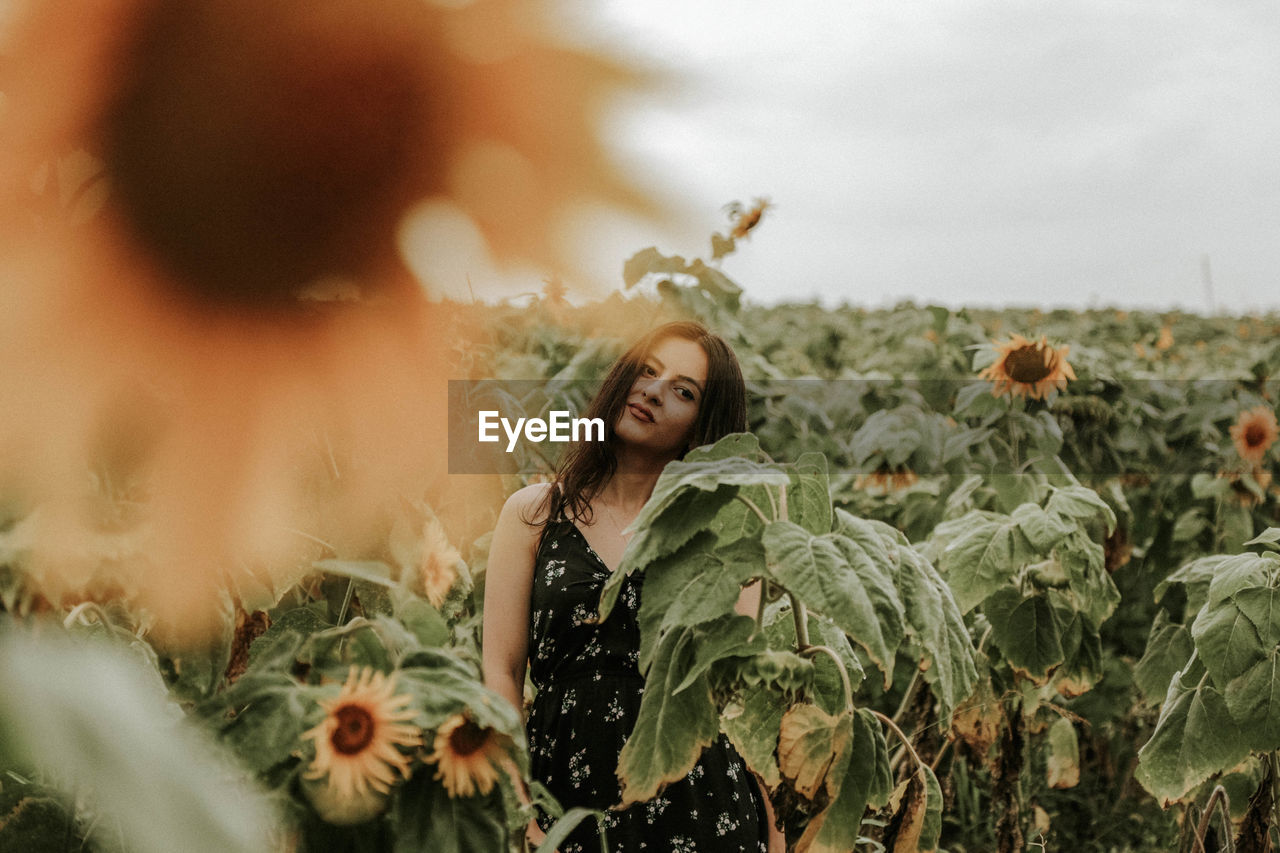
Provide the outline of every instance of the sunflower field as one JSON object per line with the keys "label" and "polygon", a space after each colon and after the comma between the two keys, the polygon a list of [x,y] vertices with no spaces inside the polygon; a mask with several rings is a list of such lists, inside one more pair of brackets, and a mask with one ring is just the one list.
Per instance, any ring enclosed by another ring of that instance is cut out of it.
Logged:
{"label": "sunflower field", "polygon": [[[793,853],[1273,851],[1280,841],[1280,317],[1145,312],[750,304],[724,266],[769,217],[769,202],[735,203],[702,259],[638,250],[598,300],[569,299],[564,280],[577,272],[553,239],[558,215],[582,202],[653,214],[654,202],[609,166],[589,106],[640,76],[547,36],[523,0],[109,1],[15,4],[0,33],[0,603],[0,853],[411,853],[506,853],[528,849],[524,829],[536,814],[555,822],[537,853],[550,853],[582,821],[606,823],[604,812],[564,807],[531,777],[522,713],[484,685],[480,661],[488,543],[504,498],[554,471],[557,445],[529,441],[476,470],[454,442],[475,432],[464,403],[486,399],[510,418],[582,411],[607,367],[639,333],[667,319],[699,319],[732,343],[749,383],[749,430],[692,450],[664,470],[598,610],[607,619],[626,575],[643,571],[640,656],[646,687],[638,723],[619,760],[623,806],[648,800],[691,769],[704,745],[724,732],[765,787]],[[475,237],[499,260],[552,271],[523,297],[493,304],[423,299],[446,272],[404,247],[419,229],[446,247]],[[741,587],[758,581],[766,592],[754,617],[732,612]]]}

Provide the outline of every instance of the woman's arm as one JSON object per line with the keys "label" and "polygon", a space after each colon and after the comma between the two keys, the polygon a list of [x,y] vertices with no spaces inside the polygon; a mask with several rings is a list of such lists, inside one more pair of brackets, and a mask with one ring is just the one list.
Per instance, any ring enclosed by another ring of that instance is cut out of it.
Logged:
{"label": "woman's arm", "polygon": [[530,615],[530,600],[536,548],[540,528],[525,522],[545,494],[546,485],[535,485],[521,489],[508,498],[500,514],[491,542],[486,574],[483,619],[482,662],[485,685],[506,698],[519,711],[523,710],[523,692],[528,654],[528,635]]}
{"label": "woman's arm", "polygon": [[[544,498],[547,484],[524,487],[512,495],[503,506],[491,542],[486,574],[482,642],[482,666],[485,686],[504,696],[523,717],[525,676],[527,667],[531,593],[538,539],[541,528],[525,522]],[[545,836],[535,822],[531,822],[527,830],[528,840],[536,846]]]}

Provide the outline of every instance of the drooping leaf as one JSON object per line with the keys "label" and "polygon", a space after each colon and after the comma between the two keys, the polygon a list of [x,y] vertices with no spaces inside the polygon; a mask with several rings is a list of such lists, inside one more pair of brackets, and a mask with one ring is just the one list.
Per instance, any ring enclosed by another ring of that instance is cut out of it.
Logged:
{"label": "drooping leaf", "polygon": [[931,853],[936,849],[941,830],[942,799],[940,786],[932,770],[927,766],[922,766],[895,790],[891,806],[897,802],[884,833],[884,848],[893,853]]}
{"label": "drooping leaf", "polygon": [[819,452],[806,452],[787,468],[791,483],[787,490],[788,519],[816,535],[828,533],[832,528],[833,516],[826,456]]}
{"label": "drooping leaf", "polygon": [[641,630],[640,664],[642,672],[647,670],[655,643],[662,634],[676,626],[693,626],[731,613],[745,581],[765,572],[764,554],[758,543],[740,542],[726,549],[717,549],[715,535],[705,530],[675,553],[654,562],[645,572],[638,619]]}
{"label": "drooping leaf", "polygon": [[395,819],[396,833],[393,853],[412,853],[427,850],[443,853],[484,853],[508,849],[508,832],[503,820],[502,793],[497,785],[489,794],[466,797],[450,797],[443,784],[433,780],[430,770],[421,769],[399,790],[395,802]]}
{"label": "drooping leaf", "polygon": [[1042,554],[1048,554],[1060,542],[1077,528],[1073,520],[1043,509],[1035,504],[1021,504],[1009,516],[1017,522],[1022,532],[1035,550]]}
{"label": "drooping leaf", "polygon": [[795,848],[796,853],[846,853],[855,847],[867,806],[879,807],[887,801],[893,788],[887,745],[879,721],[866,709],[858,709],[853,718],[853,735],[846,759],[836,764],[842,765],[843,775],[836,798],[821,812],[810,820]]}
{"label": "drooping leaf", "polygon": [[731,743],[752,771],[760,776],[766,786],[771,789],[782,783],[776,753],[782,717],[788,707],[785,698],[778,692],[765,687],[742,693],[737,703],[726,710],[721,726]]}
{"label": "drooping leaf", "polygon": [[957,521],[968,522],[966,531],[948,544],[942,552],[940,566],[962,613],[967,613],[998,589],[1004,587],[1017,570],[1038,554],[1026,537],[1017,521],[1007,517],[989,519],[972,513]]}
{"label": "drooping leaf", "polygon": [[675,689],[694,665],[696,650],[693,640],[694,629],[682,628],[671,632],[662,638],[654,656],[635,726],[619,757],[618,774],[622,784],[622,805],[651,799],[663,785],[681,778],[692,769],[703,749],[712,742],[718,732],[718,717],[706,675],[697,678],[689,688],[676,694]]}
{"label": "drooping leaf", "polygon": [[753,618],[730,612],[714,619],[691,627],[690,640],[694,650],[693,659],[686,674],[675,686],[673,692],[677,694],[699,682],[717,662],[730,658],[750,658],[766,650],[765,634],[756,631]]}
{"label": "drooping leaf", "polygon": [[66,794],[93,791],[101,817],[111,820],[129,849],[143,853],[170,853],[175,849],[226,853],[267,849],[269,816],[259,796],[233,782],[234,774],[201,733],[188,725],[179,710],[170,702],[157,672],[147,669],[132,652],[105,644],[80,642],[46,631],[37,639],[9,631],[0,635],[0,727],[24,753],[16,757],[34,765],[66,787]]}
{"label": "drooping leaf", "polygon": [[1047,781],[1050,788],[1074,788],[1079,782],[1080,774],[1078,741],[1074,726],[1068,718],[1060,717],[1049,728],[1047,739],[1048,750],[1047,759]]}
{"label": "drooping leaf", "polygon": [[1246,741],[1232,717],[1223,694],[1214,687],[1204,666],[1196,657],[1174,678],[1164,702],[1155,732],[1139,752],[1139,763],[1134,777],[1165,806],[1176,800],[1214,774],[1233,767],[1249,753]]}
{"label": "drooping leaf", "polygon": [[826,616],[866,650],[871,659],[885,672],[886,686],[890,683],[894,650],[887,645],[880,618],[862,579],[849,563],[838,541],[839,534],[815,536],[793,522],[773,522],[764,530],[763,539],[769,570],[775,579],[815,611]]}
{"label": "drooping leaf", "polygon": [[1251,589],[1241,591],[1225,599],[1215,602],[1211,593],[1210,601],[1202,608],[1192,625],[1191,631],[1199,656],[1217,687],[1223,690],[1229,682],[1265,658],[1268,654],[1257,626],[1241,608],[1239,600],[1261,590]]}
{"label": "drooping leaf", "polygon": [[602,592],[600,607],[600,619],[607,618],[616,603],[616,599],[627,576],[638,570],[643,570],[655,561],[673,555],[701,533],[709,529],[718,512],[733,499],[737,487],[727,486],[710,492],[690,488],[673,497],[662,514],[655,513],[652,520],[635,522],[637,532],[626,547],[618,567],[610,576]]}
{"label": "drooping leaf", "polygon": [[801,795],[812,800],[823,790],[828,798],[837,795],[844,775],[837,766],[833,772],[833,766],[848,751],[853,735],[853,709],[848,709],[837,715],[828,714],[813,704],[803,703],[793,706],[784,713],[781,723],[778,744],[778,760],[781,773]]}
{"label": "drooping leaf", "polygon": [[1107,533],[1113,531],[1117,522],[1114,512],[1104,499],[1093,490],[1084,486],[1075,485],[1054,489],[1045,507],[1048,512],[1069,518],[1087,520],[1101,516],[1106,523]]}
{"label": "drooping leaf", "polygon": [[1267,753],[1280,748],[1280,648],[1273,647],[1266,656],[1228,684],[1225,691],[1227,706],[1235,723],[1239,726],[1247,746],[1254,752]]}
{"label": "drooping leaf", "polygon": [[1168,691],[1173,677],[1186,666],[1194,650],[1194,645],[1189,628],[1184,625],[1170,622],[1164,611],[1159,611],[1157,615],[1144,653],[1135,668],[1135,682],[1148,702],[1157,703],[1163,700]]}
{"label": "drooping leaf", "polygon": [[983,611],[991,625],[991,638],[1014,669],[1038,684],[1044,683],[1048,678],[1050,671],[1064,660],[1062,641],[1063,626],[1057,613],[1046,595],[1034,594],[1023,596],[1015,587],[1004,587],[991,595],[983,604]]}

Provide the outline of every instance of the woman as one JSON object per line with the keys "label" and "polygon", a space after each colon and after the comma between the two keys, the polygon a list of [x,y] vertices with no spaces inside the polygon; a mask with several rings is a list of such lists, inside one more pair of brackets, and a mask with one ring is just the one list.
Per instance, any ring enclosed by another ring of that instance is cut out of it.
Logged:
{"label": "woman", "polygon": [[[616,770],[618,754],[635,723],[644,684],[638,670],[640,575],[626,579],[615,611],[599,625],[594,619],[603,585],[618,565],[630,535],[623,533],[647,500],[664,466],[692,448],[745,428],[745,393],[740,369],[730,346],[697,323],[668,323],[643,337],[615,363],[584,416],[602,418],[610,430],[605,441],[576,443],[567,453],[553,484],[531,485],[514,493],[503,508],[491,543],[485,598],[483,658],[486,683],[521,709],[527,662],[532,655],[531,677],[538,691],[527,724],[533,775],[564,805],[607,809],[620,801]],[[609,849],[618,853],[692,851],[703,853],[760,853],[784,849],[768,803],[738,755],[723,736],[706,749],[690,774],[647,802],[607,813]],[[561,853],[592,853],[600,849],[594,820],[582,823],[560,848]],[[754,615],[760,590],[747,588],[735,609]],[[530,824],[529,840],[540,843],[548,825]]]}

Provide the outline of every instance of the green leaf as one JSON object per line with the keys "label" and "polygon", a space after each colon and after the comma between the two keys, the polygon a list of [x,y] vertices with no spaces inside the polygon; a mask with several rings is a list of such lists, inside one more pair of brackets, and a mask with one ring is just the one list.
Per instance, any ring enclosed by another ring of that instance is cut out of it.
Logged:
{"label": "green leaf", "polygon": [[1191,632],[1200,657],[1217,687],[1224,689],[1228,682],[1252,667],[1266,656],[1267,652],[1260,637],[1258,627],[1246,614],[1238,603],[1239,598],[1264,590],[1243,590],[1226,600],[1215,603],[1211,599],[1199,613],[1191,627]]}
{"label": "green leaf", "polygon": [[1017,571],[1038,553],[1028,540],[1017,521],[1007,517],[990,519],[974,512],[956,521],[968,530],[947,545],[942,553],[940,565],[962,613],[967,613],[998,589],[1003,588]]}
{"label": "green leaf", "polygon": [[1268,527],[1263,533],[1243,543],[1244,546],[1257,545],[1264,545],[1280,547],[1280,527]]}
{"label": "green leaf", "polygon": [[633,254],[624,264],[623,271],[624,288],[629,289],[637,284],[649,274],[685,274],[688,266],[681,256],[665,256],[654,247],[649,247]]}
{"label": "green leaf", "polygon": [[1135,682],[1149,703],[1158,703],[1163,700],[1169,689],[1173,677],[1187,665],[1195,648],[1188,626],[1169,622],[1163,610],[1157,616],[1143,656],[1135,668]]}
{"label": "green leaf", "polygon": [[315,568],[328,574],[345,577],[384,587],[394,587],[397,583],[391,579],[392,570],[389,565],[381,561],[364,561],[333,559],[325,559],[312,563]]}
{"label": "green leaf", "polygon": [[58,780],[67,794],[93,791],[99,815],[117,827],[127,849],[141,853],[169,853],[176,849],[200,853],[266,850],[270,818],[260,798],[232,781],[235,776],[199,730],[189,727],[180,711],[170,703],[158,674],[142,666],[134,654],[118,647],[73,641],[47,630],[37,639],[10,631],[0,635],[0,727],[25,754],[18,757],[39,766],[49,778]]}
{"label": "green leaf", "polygon": [[600,824],[600,831],[604,832],[603,818],[606,814],[602,811],[580,807],[575,807],[568,810],[560,817],[546,834],[544,841],[537,848],[535,853],[556,853],[559,849],[559,845],[563,843],[580,823],[589,818],[595,818]]}
{"label": "green leaf", "polygon": [[1114,512],[1104,499],[1093,490],[1084,486],[1074,485],[1054,489],[1046,505],[1046,511],[1065,517],[1080,520],[1088,520],[1101,515],[1106,523],[1108,533],[1113,531],[1117,522]]}
{"label": "green leaf", "polygon": [[1245,745],[1254,752],[1267,753],[1280,748],[1280,648],[1273,647],[1268,655],[1227,685],[1225,692],[1228,709],[1244,736]]}
{"label": "green leaf", "polygon": [[[846,554],[863,553],[851,540],[838,534],[815,536],[792,522],[773,522],[764,529],[763,538],[768,566],[774,578],[809,607],[830,619],[864,649],[885,674],[886,687],[891,684],[894,649],[887,644],[885,631],[894,632],[901,636],[901,605],[891,598],[892,583],[881,573],[882,582],[869,589],[862,576],[878,570],[867,561],[863,561],[858,570],[853,569]],[[882,615],[873,603],[872,592],[880,603],[891,601],[897,605],[896,624],[882,625]]]}
{"label": "green leaf", "polygon": [[394,822],[396,827],[394,853],[418,853],[425,850],[434,853],[489,853],[508,849],[508,833],[503,819],[502,792],[497,785],[489,794],[469,797],[450,797],[443,784],[432,780],[430,769],[420,769],[398,792],[395,802]]}
{"label": "green leaf", "polygon": [[720,726],[750,769],[762,778],[766,786],[772,789],[782,782],[776,758],[776,751],[782,717],[788,706],[787,700],[777,691],[764,687],[741,693],[738,702],[727,708]]}
{"label": "green leaf", "polygon": [[1067,536],[1077,529],[1073,520],[1045,510],[1034,504],[1023,504],[1016,508],[1010,517],[1018,522],[1020,528],[1033,548],[1040,553],[1047,554]]}
{"label": "green leaf", "polygon": [[673,694],[677,694],[692,686],[705,676],[714,664],[727,658],[747,658],[765,650],[766,642],[763,633],[755,633],[755,622],[753,618],[731,612],[694,627],[691,641],[695,649],[693,661],[687,672],[673,690]]}
{"label": "green leaf", "polygon": [[693,626],[732,613],[743,583],[753,576],[765,574],[763,551],[757,543],[739,543],[732,548],[716,550],[715,536],[707,531],[699,534],[684,548],[651,564],[645,571],[638,619],[641,631],[640,667],[642,672],[647,670],[654,645],[662,634],[676,626]]}
{"label": "green leaf", "polygon": [[694,665],[696,652],[692,628],[671,631],[660,642],[649,672],[635,727],[619,755],[618,775],[622,785],[622,805],[652,799],[664,784],[680,779],[692,769],[703,749],[712,742],[719,730],[717,713],[706,676],[698,677],[691,687],[676,694],[675,689]]}
{"label": "green leaf", "polygon": [[1232,768],[1248,754],[1248,748],[1221,692],[1214,688],[1203,665],[1195,658],[1174,678],[1167,695],[1154,733],[1140,751],[1135,778],[1165,806],[1181,797],[1214,774]]}
{"label": "green leaf", "polygon": [[901,532],[881,522],[864,522],[842,515],[839,530],[846,533],[863,524],[887,543],[890,565],[897,565],[893,580],[904,609],[908,646],[911,656],[916,659],[940,706],[940,715],[945,719],[956,705],[971,693],[977,679],[972,640],[950,589],[931,563],[911,546]]}
{"label": "green leaf", "polygon": [[1005,587],[992,594],[983,604],[983,611],[990,623],[992,640],[1013,668],[1038,684],[1044,684],[1053,668],[1064,661],[1062,642],[1063,625],[1058,614],[1045,595],[1035,594],[1024,596],[1015,588]]}
{"label": "green leaf", "polygon": [[787,467],[791,483],[787,491],[788,507],[788,519],[816,535],[828,533],[832,528],[833,516],[826,456],[819,452],[806,452],[799,457],[795,463]]}

